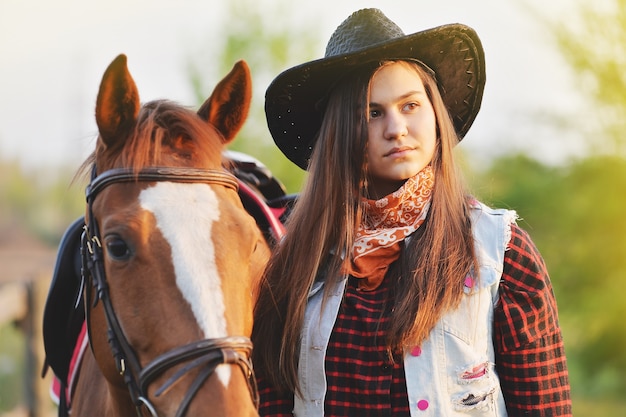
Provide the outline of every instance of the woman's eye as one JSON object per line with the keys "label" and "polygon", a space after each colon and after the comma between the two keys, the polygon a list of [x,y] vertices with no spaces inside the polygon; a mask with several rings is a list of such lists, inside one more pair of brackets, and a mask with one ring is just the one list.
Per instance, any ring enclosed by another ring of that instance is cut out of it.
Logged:
{"label": "woman's eye", "polygon": [[370,118],[376,118],[380,116],[381,114],[382,113],[378,110],[370,110],[370,114],[369,112]]}
{"label": "woman's eye", "polygon": [[407,111],[413,110],[419,106],[417,102],[411,102],[406,104],[405,103],[404,109]]}
{"label": "woman's eye", "polygon": [[114,237],[106,240],[106,246],[107,252],[113,259],[120,260],[125,260],[129,258],[131,254],[130,249],[124,240],[118,237]]}

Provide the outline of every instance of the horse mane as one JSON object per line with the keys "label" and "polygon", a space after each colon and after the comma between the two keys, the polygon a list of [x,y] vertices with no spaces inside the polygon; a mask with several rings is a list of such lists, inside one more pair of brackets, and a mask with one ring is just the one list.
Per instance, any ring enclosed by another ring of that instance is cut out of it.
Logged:
{"label": "horse mane", "polygon": [[224,138],[215,127],[198,116],[196,112],[173,101],[163,99],[146,102],[141,108],[136,121],[130,131],[113,146],[107,147],[99,138],[95,150],[80,166],[77,176],[89,175],[94,164],[98,161],[98,171],[116,167],[131,169],[136,172],[147,166],[165,165],[170,166],[190,166],[197,165],[199,161],[203,161],[207,168],[214,168],[222,164],[222,149]]}

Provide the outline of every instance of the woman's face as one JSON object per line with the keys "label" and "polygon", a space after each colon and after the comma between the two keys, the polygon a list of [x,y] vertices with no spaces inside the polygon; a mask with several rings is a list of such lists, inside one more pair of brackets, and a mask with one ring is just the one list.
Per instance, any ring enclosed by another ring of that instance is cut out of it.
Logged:
{"label": "woman's face", "polygon": [[395,191],[409,178],[413,176],[429,164],[433,157],[437,145],[435,113],[420,77],[413,67],[403,62],[395,62],[381,67],[372,78],[370,88],[367,156],[369,177],[368,190],[371,198],[381,198]]}

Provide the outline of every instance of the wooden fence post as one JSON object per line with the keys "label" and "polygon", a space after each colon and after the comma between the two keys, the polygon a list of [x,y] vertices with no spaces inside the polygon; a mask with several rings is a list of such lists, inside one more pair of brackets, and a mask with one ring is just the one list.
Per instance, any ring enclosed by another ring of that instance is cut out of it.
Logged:
{"label": "wooden fence post", "polygon": [[27,285],[22,282],[9,282],[0,285],[0,324],[22,320],[28,315],[28,292]]}

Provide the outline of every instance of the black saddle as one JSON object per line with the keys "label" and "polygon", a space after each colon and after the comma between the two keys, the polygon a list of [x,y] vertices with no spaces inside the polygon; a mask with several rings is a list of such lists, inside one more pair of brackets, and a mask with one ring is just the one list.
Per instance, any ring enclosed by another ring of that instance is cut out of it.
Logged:
{"label": "black saddle", "polygon": [[84,311],[80,288],[81,284],[81,263],[80,247],[84,221],[82,217],[75,220],[68,228],[60,241],[53,275],[44,310],[43,323],[44,345],[46,356],[46,362],[44,366],[44,374],[47,366],[51,367],[58,378],[63,381],[68,381],[69,366],[73,353],[75,344],[81,329],[84,318]]}
{"label": "black saddle", "polygon": [[[70,364],[74,351],[75,345],[85,318],[82,294],[81,254],[80,249],[84,218],[80,217],[73,222],[65,232],[59,244],[55,266],[43,316],[43,334],[46,357],[42,374],[50,367],[63,386],[68,382]],[[227,152],[226,156],[233,162],[229,169],[240,181],[239,194],[245,209],[254,217],[259,227],[263,232],[269,244],[273,245],[279,236],[279,231],[291,208],[296,196],[286,194],[284,187],[263,164],[244,154]]]}

